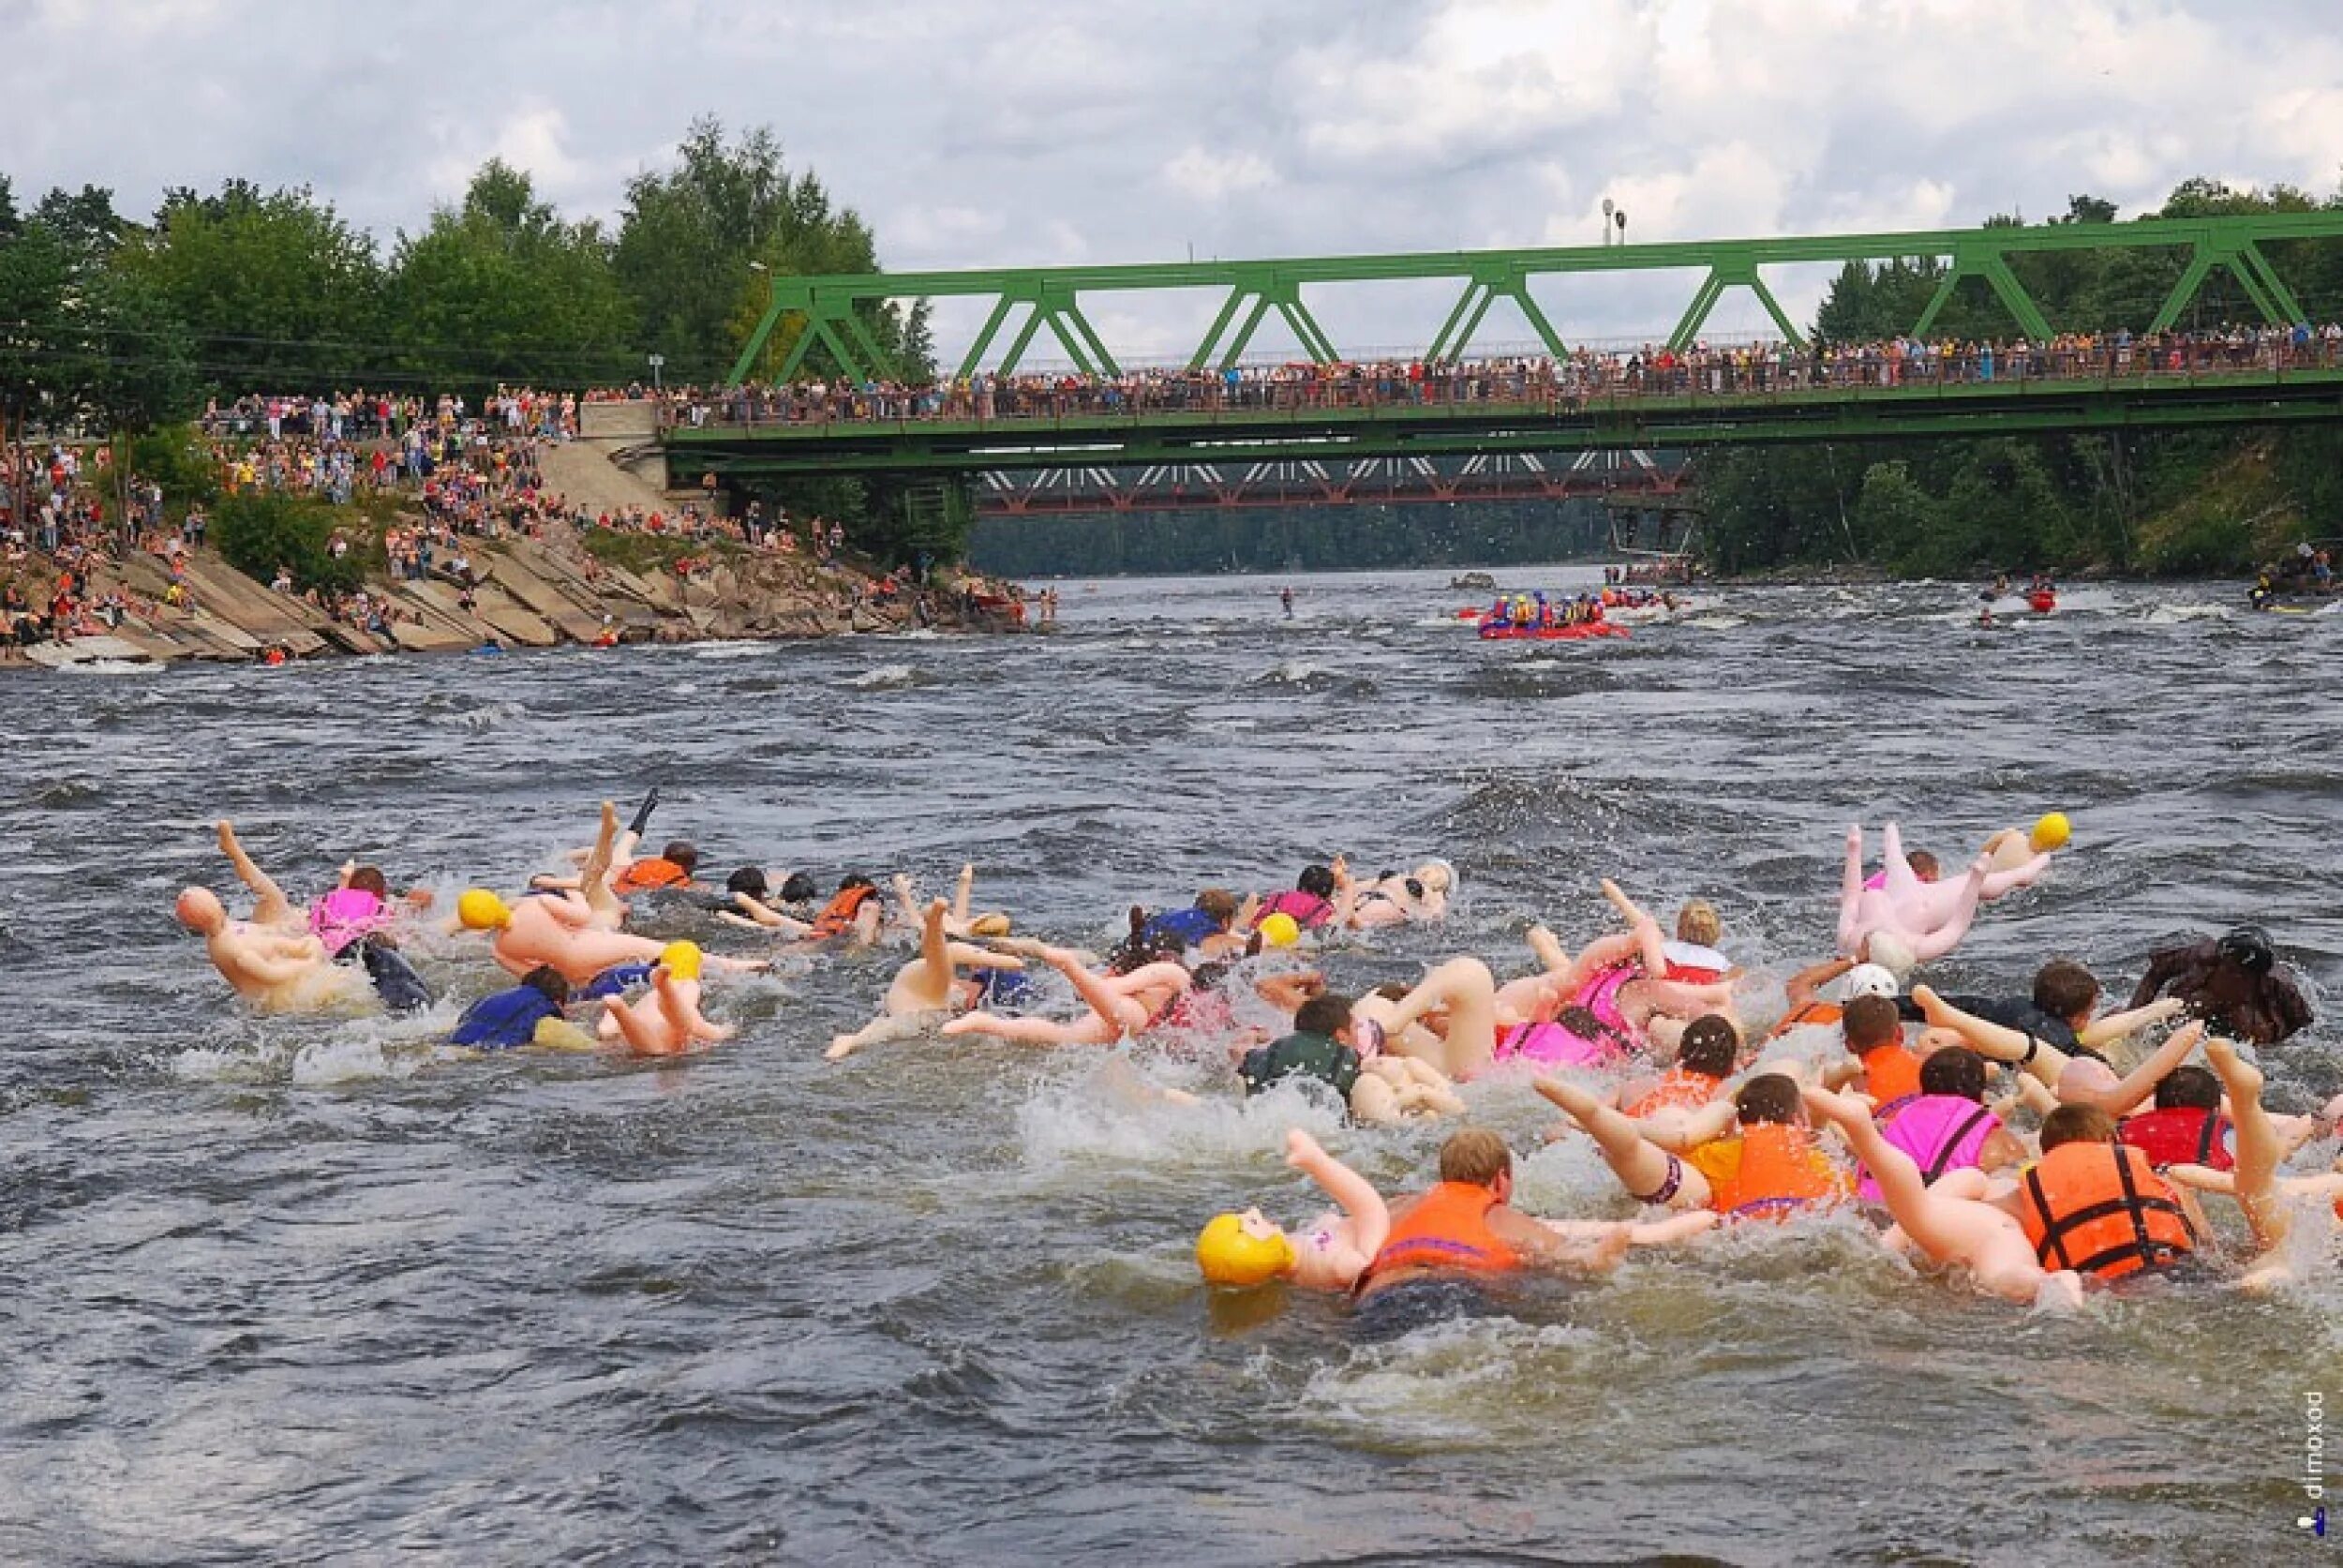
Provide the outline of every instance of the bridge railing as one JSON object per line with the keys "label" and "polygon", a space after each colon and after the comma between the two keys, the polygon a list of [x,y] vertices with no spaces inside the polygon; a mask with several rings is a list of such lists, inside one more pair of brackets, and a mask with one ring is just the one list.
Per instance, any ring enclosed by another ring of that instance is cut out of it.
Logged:
{"label": "bridge railing", "polygon": [[667,402],[664,423],[817,433],[842,426],[997,426],[1047,425],[1072,419],[1110,420],[1500,407],[1560,412],[1665,400],[1741,401],[1798,395],[1923,396],[1963,390],[2085,388],[2267,376],[2343,367],[2343,335],[2297,337],[2242,333],[2074,345],[1968,346],[1953,351],[1884,344],[1828,352],[1780,345],[1705,353],[1384,367],[1293,366],[1265,374],[1175,373],[1146,377],[981,377],[947,387],[851,386],[744,387]]}

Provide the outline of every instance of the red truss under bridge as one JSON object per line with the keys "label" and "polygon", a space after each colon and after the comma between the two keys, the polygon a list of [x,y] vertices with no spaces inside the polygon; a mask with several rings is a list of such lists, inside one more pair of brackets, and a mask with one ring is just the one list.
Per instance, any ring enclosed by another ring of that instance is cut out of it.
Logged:
{"label": "red truss under bridge", "polygon": [[975,488],[976,511],[984,515],[1061,515],[1168,510],[1536,500],[1664,499],[1691,489],[1690,466],[1679,457],[1657,458],[1646,452],[1588,452],[1549,455],[1523,454],[1171,464],[1133,467],[1093,466],[982,472]]}

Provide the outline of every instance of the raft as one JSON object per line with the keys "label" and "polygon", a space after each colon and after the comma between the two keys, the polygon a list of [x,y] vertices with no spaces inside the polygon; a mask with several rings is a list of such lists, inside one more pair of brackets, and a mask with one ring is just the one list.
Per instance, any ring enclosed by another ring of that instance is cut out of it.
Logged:
{"label": "raft", "polygon": [[2056,600],[2055,593],[2049,590],[2035,590],[2024,595],[2028,606],[2036,613],[2048,613],[2055,609]]}
{"label": "raft", "polygon": [[1477,630],[1481,640],[1583,640],[1598,637],[1626,637],[1630,635],[1626,629],[1604,621],[1592,621],[1562,626],[1519,626],[1503,622],[1484,621]]}

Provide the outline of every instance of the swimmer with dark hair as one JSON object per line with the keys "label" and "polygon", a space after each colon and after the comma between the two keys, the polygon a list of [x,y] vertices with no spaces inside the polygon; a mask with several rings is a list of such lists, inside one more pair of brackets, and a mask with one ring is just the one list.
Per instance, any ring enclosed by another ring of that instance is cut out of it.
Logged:
{"label": "swimmer with dark hair", "polygon": [[2097,1053],[2097,1047],[2113,1043],[2138,1029],[2179,1015],[2182,1003],[2169,996],[2120,1013],[2094,1018],[2092,1011],[2098,995],[2097,981],[2079,965],[2056,960],[2037,976],[2037,997],[2053,1004],[2042,1009],[2073,1030],[2075,1044],[2062,1049],[2033,1034],[1983,1018],[1939,996],[1927,986],[1915,986],[1912,996],[1931,1027],[1951,1030],[1987,1059],[2022,1068],[2047,1086],[2061,1103],[2089,1105],[2114,1118],[2128,1114],[2150,1098],[2156,1084],[2184,1061],[2203,1032],[2202,1023],[2185,1024],[2154,1050],[2141,1065],[2120,1079]]}
{"label": "swimmer with dark hair", "polygon": [[2268,933],[2257,926],[2239,926],[2217,939],[2209,937],[2165,946],[2150,952],[2148,966],[2133,994],[2131,1006],[2140,1007],[2161,995],[2175,997],[2214,1028],[2259,1045],[2276,1044],[2308,1027],[2314,1018],[2296,980],[2277,964]]}
{"label": "swimmer with dark hair", "polygon": [[566,1021],[565,1009],[571,996],[568,982],[552,966],[541,965],[523,978],[520,985],[479,998],[466,1009],[450,1037],[451,1045],[481,1052],[495,1052],[532,1046],[570,1051],[594,1049],[594,1039]]}

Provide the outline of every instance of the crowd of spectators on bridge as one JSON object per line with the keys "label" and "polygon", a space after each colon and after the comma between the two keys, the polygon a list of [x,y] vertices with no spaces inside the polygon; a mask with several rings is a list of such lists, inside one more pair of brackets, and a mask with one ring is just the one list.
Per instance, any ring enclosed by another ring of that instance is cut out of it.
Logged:
{"label": "crowd of spectators on bridge", "polygon": [[973,422],[1258,410],[1515,404],[1572,408],[1592,401],[1648,397],[1740,396],[1824,390],[2118,379],[2334,366],[2343,363],[2343,323],[2240,326],[2159,332],[2061,333],[2046,338],[1957,339],[1916,335],[1860,343],[1763,341],[1572,350],[1560,356],[1516,354],[1465,360],[1385,359],[1331,364],[1244,364],[1224,368],[1136,367],[1110,374],[1080,371],[989,372],[928,381],[811,376],[787,385],[604,389],[589,398],[653,400],[663,427],[958,420]]}

